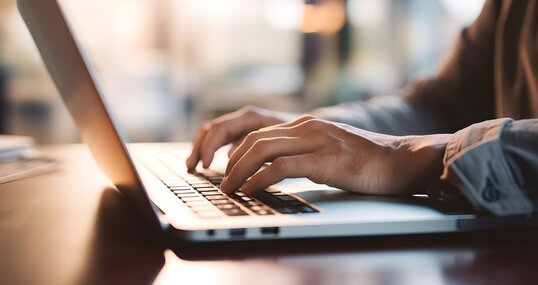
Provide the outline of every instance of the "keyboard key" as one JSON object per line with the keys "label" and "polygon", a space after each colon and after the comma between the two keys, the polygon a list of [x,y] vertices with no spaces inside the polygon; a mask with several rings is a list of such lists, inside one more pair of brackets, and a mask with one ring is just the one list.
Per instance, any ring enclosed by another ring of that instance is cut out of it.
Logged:
{"label": "keyboard key", "polygon": [[298,211],[302,213],[315,213],[319,212],[319,211],[311,207],[304,205],[306,206],[304,206],[297,208]]}
{"label": "keyboard key", "polygon": [[186,175],[182,177],[187,181],[195,181],[197,180],[202,181],[205,179],[199,175],[195,174],[186,174]]}
{"label": "keyboard key", "polygon": [[192,187],[191,187],[187,185],[185,186],[169,186],[168,188],[172,190],[192,190]]}
{"label": "keyboard key", "polygon": [[224,204],[220,205],[216,205],[217,208],[222,210],[231,209],[240,208],[236,205],[234,204]]}
{"label": "keyboard key", "polygon": [[223,195],[222,194],[222,193],[218,191],[209,191],[205,192],[202,192],[202,195],[207,196]]}
{"label": "keyboard key", "polygon": [[219,189],[217,188],[216,187],[212,185],[202,186],[200,186],[200,187],[195,185],[191,187],[193,188],[197,191],[211,189],[214,191]]}
{"label": "keyboard key", "polygon": [[225,200],[211,200],[210,202],[215,205],[229,204],[233,204],[236,205],[233,202],[227,199]]}
{"label": "keyboard key", "polygon": [[243,197],[239,197],[238,201],[239,200],[241,200],[245,202],[253,201],[253,199],[249,197],[245,196]]}
{"label": "keyboard key", "polygon": [[197,179],[185,180],[190,184],[207,184],[208,182],[209,181],[203,178],[199,178],[201,179]]}
{"label": "keyboard key", "polygon": [[196,194],[197,192],[193,190],[172,190],[173,193],[178,194]]}
{"label": "keyboard key", "polygon": [[186,174],[183,178],[184,180],[190,182],[198,181],[202,181],[206,180],[204,178],[197,175],[191,174]]}
{"label": "keyboard key", "polygon": [[280,208],[276,208],[276,209],[279,213],[286,214],[293,214],[298,212],[298,211],[292,208],[286,207],[282,207]]}
{"label": "keyboard key", "polygon": [[264,207],[259,206],[255,205],[257,206],[252,206],[248,208],[253,211],[257,211],[264,210]]}
{"label": "keyboard key", "polygon": [[262,202],[274,208],[280,206],[282,206],[283,202],[267,194],[261,193],[260,193],[255,196],[255,197]]}
{"label": "keyboard key", "polygon": [[181,201],[188,202],[205,201],[205,199],[203,197],[199,196],[200,197],[189,197],[181,198],[183,200]]}
{"label": "keyboard key", "polygon": [[206,187],[202,188],[196,188],[196,191],[201,192],[205,192],[218,191],[218,188],[214,187]]}
{"label": "keyboard key", "polygon": [[203,171],[198,173],[199,174],[205,176],[218,176],[222,175],[218,172],[214,170],[206,169],[204,170]]}
{"label": "keyboard key", "polygon": [[186,183],[183,185],[167,185],[169,189],[175,189],[179,190],[192,189],[192,187]]}
{"label": "keyboard key", "polygon": [[176,195],[181,198],[183,199],[184,198],[200,197],[202,197],[199,194],[195,193],[189,193],[185,194],[181,193],[177,193]]}
{"label": "keyboard key", "polygon": [[294,197],[287,195],[280,195],[278,196],[274,196],[278,199],[284,202],[291,202],[296,201],[298,200]]}
{"label": "keyboard key", "polygon": [[167,187],[171,189],[174,188],[186,188],[186,189],[190,188],[189,184],[185,183],[187,182],[175,183],[163,182]]}
{"label": "keyboard key", "polygon": [[203,183],[191,183],[191,186],[196,189],[197,188],[214,187],[213,185],[207,182]]}
{"label": "keyboard key", "polygon": [[242,204],[246,206],[248,207],[255,206],[263,206],[264,204],[258,201],[250,201]]}
{"label": "keyboard key", "polygon": [[205,197],[209,200],[219,200],[226,199],[227,201],[228,197],[221,194],[219,195],[209,196]]}
{"label": "keyboard key", "polygon": [[237,216],[248,215],[248,214],[240,209],[231,209],[227,210],[223,210],[224,213],[229,216]]}
{"label": "keyboard key", "polygon": [[213,204],[206,200],[202,200],[204,201],[186,201],[187,206],[191,207],[204,206],[213,206],[211,205]]}
{"label": "keyboard key", "polygon": [[274,213],[268,210],[262,210],[254,212],[259,215],[274,215]]}

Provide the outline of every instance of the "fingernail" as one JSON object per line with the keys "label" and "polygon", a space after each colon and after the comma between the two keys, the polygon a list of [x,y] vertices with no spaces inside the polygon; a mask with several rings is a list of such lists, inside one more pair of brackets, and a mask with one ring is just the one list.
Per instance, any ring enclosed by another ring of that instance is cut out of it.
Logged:
{"label": "fingernail", "polygon": [[246,183],[244,184],[238,189],[242,190],[240,191],[247,195],[250,195],[248,194],[249,192],[249,188],[247,184]]}
{"label": "fingernail", "polygon": [[225,177],[220,184],[220,190],[225,193],[226,193],[227,183],[227,177]]}
{"label": "fingernail", "polygon": [[191,167],[192,163],[190,157],[185,161],[185,163],[188,169],[191,169],[192,165]]}

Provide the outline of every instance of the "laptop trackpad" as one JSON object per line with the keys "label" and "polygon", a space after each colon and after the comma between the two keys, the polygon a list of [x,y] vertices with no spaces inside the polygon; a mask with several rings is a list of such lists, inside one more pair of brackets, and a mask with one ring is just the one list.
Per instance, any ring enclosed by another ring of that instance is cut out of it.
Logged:
{"label": "laptop trackpad", "polygon": [[349,192],[337,189],[324,185],[316,184],[306,179],[287,179],[274,186],[284,191],[293,193],[321,208],[323,212],[331,216],[340,216],[345,215],[355,220],[359,219],[367,221],[389,221],[427,219],[437,219],[451,215],[460,215],[465,213],[458,213],[452,212],[440,206],[438,202],[425,198],[364,195]]}

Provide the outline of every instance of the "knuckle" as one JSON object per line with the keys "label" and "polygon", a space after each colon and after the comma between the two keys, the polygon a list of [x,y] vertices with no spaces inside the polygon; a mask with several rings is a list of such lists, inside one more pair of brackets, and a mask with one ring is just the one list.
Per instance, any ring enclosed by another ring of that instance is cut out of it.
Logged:
{"label": "knuckle", "polygon": [[300,121],[307,121],[316,119],[317,118],[312,115],[307,115],[309,114],[305,115],[304,115],[299,118]]}
{"label": "knuckle", "polygon": [[261,132],[259,131],[252,131],[245,137],[245,141],[247,141],[249,143],[253,143],[257,141],[259,136]]}
{"label": "knuckle", "polygon": [[227,131],[226,125],[223,123],[216,123],[212,124],[212,129],[209,131],[212,132],[214,136],[226,135]]}
{"label": "knuckle", "polygon": [[212,129],[213,127],[213,123],[211,122],[206,122],[202,125],[201,129],[205,131],[208,131]]}
{"label": "knuckle", "polygon": [[259,111],[257,107],[249,105],[242,108],[240,110],[241,113],[247,116],[258,115],[259,115]]}
{"label": "knuckle", "polygon": [[322,121],[318,119],[313,119],[306,121],[304,125],[305,127],[318,130],[323,128],[325,127],[325,123]]}
{"label": "knuckle", "polygon": [[288,170],[290,166],[290,160],[284,157],[279,157],[274,160],[271,165],[276,172],[284,172]]}
{"label": "knuckle", "polygon": [[254,130],[253,132],[251,132],[245,136],[244,142],[247,143],[251,143],[255,141],[256,135]]}
{"label": "knuckle", "polygon": [[257,140],[253,143],[252,148],[256,150],[262,150],[266,148],[270,142],[270,140],[268,139],[261,139]]}
{"label": "knuckle", "polygon": [[263,156],[270,153],[269,148],[270,150],[270,145],[273,141],[272,139],[264,138],[262,139],[256,140],[253,144],[251,149],[253,153],[259,154]]}

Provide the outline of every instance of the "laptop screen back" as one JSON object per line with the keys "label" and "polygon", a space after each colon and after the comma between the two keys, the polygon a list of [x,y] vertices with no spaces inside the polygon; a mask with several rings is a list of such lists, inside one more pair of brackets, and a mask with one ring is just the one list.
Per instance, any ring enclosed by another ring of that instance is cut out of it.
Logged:
{"label": "laptop screen back", "polygon": [[93,74],[71,31],[59,5],[56,0],[17,0],[19,10],[36,44],[50,74],[80,132],[82,139],[89,147],[99,166],[122,193],[135,203],[138,209],[153,222],[157,222],[156,214],[157,208],[150,201],[139,178],[119,131],[118,125],[113,119]]}

